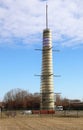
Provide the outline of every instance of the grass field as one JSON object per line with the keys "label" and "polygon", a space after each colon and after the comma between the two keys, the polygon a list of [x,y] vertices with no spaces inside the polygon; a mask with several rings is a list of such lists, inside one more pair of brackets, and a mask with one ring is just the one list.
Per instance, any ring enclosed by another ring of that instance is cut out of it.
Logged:
{"label": "grass field", "polygon": [[0,130],[83,130],[83,117],[78,118],[74,117],[60,117],[44,116],[40,116],[42,117],[36,116],[32,116],[28,115],[30,116],[16,116],[15,118],[11,117],[7,118],[9,117],[4,118],[0,118]]}

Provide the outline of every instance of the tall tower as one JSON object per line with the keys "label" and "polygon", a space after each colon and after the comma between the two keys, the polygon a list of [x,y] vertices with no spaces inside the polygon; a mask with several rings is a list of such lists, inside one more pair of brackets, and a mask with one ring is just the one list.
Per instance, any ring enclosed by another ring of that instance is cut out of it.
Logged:
{"label": "tall tower", "polygon": [[41,93],[41,101],[40,106],[41,110],[54,110],[54,92],[53,77],[53,70],[52,55],[52,36],[51,31],[48,27],[48,5],[46,5],[46,28],[47,29],[43,30],[43,40],[42,55],[42,67],[41,82],[41,91],[40,89]]}

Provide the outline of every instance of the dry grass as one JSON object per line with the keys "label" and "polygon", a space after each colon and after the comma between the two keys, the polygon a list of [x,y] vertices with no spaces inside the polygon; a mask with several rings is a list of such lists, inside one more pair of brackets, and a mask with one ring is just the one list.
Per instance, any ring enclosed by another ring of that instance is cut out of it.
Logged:
{"label": "dry grass", "polygon": [[0,119],[0,130],[83,130],[83,117],[78,118],[64,117],[60,117],[44,116],[39,117],[37,116],[16,116],[15,118],[11,117],[8,118],[8,117]]}

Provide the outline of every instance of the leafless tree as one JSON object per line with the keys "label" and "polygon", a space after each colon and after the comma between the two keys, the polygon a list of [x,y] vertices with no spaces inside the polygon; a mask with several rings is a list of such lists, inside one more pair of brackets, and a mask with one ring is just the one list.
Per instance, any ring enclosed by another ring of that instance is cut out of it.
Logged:
{"label": "leafless tree", "polygon": [[12,90],[11,90],[5,94],[4,99],[5,105],[7,109],[22,109],[20,108],[25,109],[39,109],[40,101],[40,94],[36,93],[32,94],[30,93],[25,90],[18,89],[14,89]]}

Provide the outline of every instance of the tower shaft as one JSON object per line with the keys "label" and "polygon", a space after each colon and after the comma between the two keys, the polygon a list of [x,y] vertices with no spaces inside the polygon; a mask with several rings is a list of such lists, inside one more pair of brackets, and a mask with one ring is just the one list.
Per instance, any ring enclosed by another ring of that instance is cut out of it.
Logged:
{"label": "tower shaft", "polygon": [[42,69],[41,84],[41,102],[40,106],[42,110],[54,110],[54,92],[53,77],[53,70],[52,55],[52,35],[50,29],[46,28],[43,32],[43,46],[42,51],[43,49],[42,54]]}

